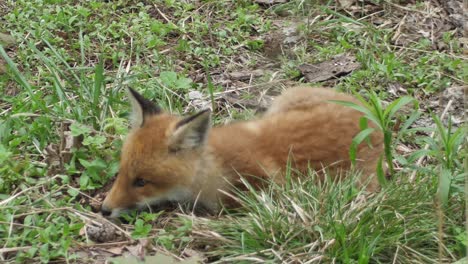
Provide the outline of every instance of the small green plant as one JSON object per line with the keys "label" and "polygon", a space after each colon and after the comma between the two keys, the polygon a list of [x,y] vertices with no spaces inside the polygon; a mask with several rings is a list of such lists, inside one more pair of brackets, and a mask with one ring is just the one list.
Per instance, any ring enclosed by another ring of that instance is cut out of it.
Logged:
{"label": "small green plant", "polygon": [[135,239],[140,238],[147,237],[150,232],[152,229],[152,225],[150,224],[146,224],[144,220],[142,219],[137,219],[135,222],[134,226],[134,230],[132,233],[132,237]]}
{"label": "small green plant", "polygon": [[180,224],[176,228],[172,227],[169,229],[164,229],[160,230],[158,234],[154,240],[156,244],[160,245],[164,247],[169,250],[173,250],[177,248],[183,248],[193,239],[190,237],[190,233],[192,230],[192,220],[184,218],[180,218]]}
{"label": "small green plant", "polygon": [[462,170],[463,166],[463,160],[467,157],[467,153],[462,151],[463,144],[466,144],[466,127],[462,126],[454,131],[452,125],[451,117],[449,117],[447,127],[445,127],[439,118],[435,114],[432,117],[436,125],[437,136],[435,139],[431,137],[427,137],[426,140],[429,145],[429,152],[428,154],[438,160],[438,169],[437,169],[439,177],[438,192],[438,197],[443,205],[446,206],[448,202],[452,192],[457,193],[463,193],[464,178],[467,172]]}
{"label": "small green plant", "polygon": [[0,175],[2,175],[2,177],[0,177],[0,194],[4,193],[8,193],[11,191],[9,187],[12,186],[21,179],[17,173],[16,174],[13,168],[12,169],[13,164],[9,161],[11,159],[12,153],[0,143]]}
{"label": "small green plant", "polygon": [[[72,158],[72,164],[67,166],[69,168],[69,172],[78,173],[78,172],[74,166],[73,162],[76,158],[84,168],[79,179],[80,189],[85,190],[92,190],[100,187],[113,175],[117,172],[117,162],[112,162],[108,163],[101,158],[96,156],[91,159],[91,162],[84,154],[84,150],[74,150],[74,158]],[[92,131],[90,127],[75,122],[70,125],[71,135],[77,138],[82,138],[82,144],[86,150],[94,153],[98,153],[105,149],[107,138],[103,135]]]}
{"label": "small green plant", "polygon": [[[382,102],[375,92],[370,92],[369,97],[369,103],[360,95],[356,93],[355,95],[360,101],[361,105],[352,102],[340,101],[332,101],[334,102],[354,109],[363,113],[365,118],[374,123],[384,136],[384,150],[386,163],[391,174],[394,175],[393,160],[393,142],[392,135],[393,131],[392,129],[395,122],[394,118],[397,111],[407,104],[412,102],[417,106],[417,101],[408,96],[402,97],[392,102],[384,110]],[[366,123],[361,120],[360,124],[362,131],[356,135],[350,148],[350,158],[355,161],[357,149],[357,146],[369,136],[374,130],[373,128],[368,128]],[[377,169],[379,181],[384,186],[386,181],[383,172],[380,164]],[[413,123],[414,118],[407,119]],[[409,124],[405,124],[405,128],[409,126]]]}
{"label": "small green plant", "polygon": [[262,40],[252,40],[247,42],[247,46],[250,50],[254,50],[253,51],[262,49],[264,45],[264,41]]}
{"label": "small green plant", "polygon": [[192,87],[192,80],[189,78],[177,76],[179,75],[175,72],[171,71],[164,71],[162,72],[161,72],[159,77],[161,81],[165,86],[171,90],[178,91],[185,91]]}

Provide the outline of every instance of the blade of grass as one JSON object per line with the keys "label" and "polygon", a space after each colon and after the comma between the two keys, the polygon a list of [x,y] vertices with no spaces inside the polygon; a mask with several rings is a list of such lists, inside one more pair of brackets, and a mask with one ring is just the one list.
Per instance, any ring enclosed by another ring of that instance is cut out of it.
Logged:
{"label": "blade of grass", "polygon": [[[45,38],[41,38],[41,42],[42,40],[49,48],[52,53],[54,53],[55,57],[58,58],[61,63],[66,67],[67,73],[71,74],[82,88],[84,84],[78,76],[73,69],[67,62],[59,52],[57,52],[56,48],[49,43]],[[43,53],[38,50],[35,46],[36,45],[30,45],[30,47],[33,47],[34,51],[43,55]],[[46,61],[50,64],[53,63],[49,60]],[[58,66],[54,64],[56,69],[60,68]],[[42,56],[42,58],[46,58],[46,56]]]}
{"label": "blade of grass", "polygon": [[[449,100],[440,117],[440,120],[443,120],[448,110],[451,106],[453,102],[453,100]],[[410,176],[410,182],[414,182],[414,181],[416,177],[417,170],[414,170],[412,174]],[[419,158],[415,165],[418,167],[419,166],[420,166],[425,157],[426,156],[423,156]],[[430,138],[434,138],[435,134],[435,131],[433,131],[430,136]],[[429,149],[429,144],[426,144],[424,148],[425,150]]]}
{"label": "blade of grass", "polygon": [[214,88],[215,88],[213,83],[212,82],[211,75],[210,75],[208,70],[207,67],[205,69],[207,81],[207,86],[209,94],[212,107],[212,111],[213,111],[217,108],[216,107],[214,96]]}
{"label": "blade of grass", "polygon": [[404,97],[402,97],[394,101],[389,105],[386,108],[383,115],[383,118],[387,120],[388,119],[392,118],[397,111],[402,107],[407,104],[411,102],[416,102],[412,97],[406,96]]}
{"label": "blade of grass", "polygon": [[379,183],[382,187],[385,187],[387,183],[387,181],[385,177],[385,173],[383,167],[383,156],[380,156],[378,161],[377,166],[376,172]]}
{"label": "blade of grass", "polygon": [[367,138],[368,138],[371,133],[375,131],[375,129],[373,128],[368,128],[364,130],[363,130],[356,135],[353,139],[350,148],[349,153],[350,159],[353,165],[355,165],[356,161],[357,147],[358,149],[359,144]]}
{"label": "blade of grass", "polygon": [[347,101],[331,100],[328,101],[330,102],[337,103],[337,104],[349,107],[363,113],[367,119],[368,118],[370,120],[382,130],[383,130],[383,128],[379,119],[377,119],[374,113],[370,110],[364,106],[359,105],[355,103]]}
{"label": "blade of grass", "polygon": [[16,66],[15,64],[9,57],[5,51],[2,45],[0,45],[0,55],[6,62],[10,68],[17,82],[24,88],[25,88],[29,95],[32,101],[42,110],[46,113],[50,111],[49,110],[44,103],[44,101],[40,99],[34,94],[33,89],[33,88],[26,79]]}
{"label": "blade of grass", "polygon": [[100,108],[98,106],[102,95],[102,89],[104,82],[104,73],[103,60],[104,59],[100,58],[99,63],[95,66],[94,79],[93,99],[93,104],[96,108]]}

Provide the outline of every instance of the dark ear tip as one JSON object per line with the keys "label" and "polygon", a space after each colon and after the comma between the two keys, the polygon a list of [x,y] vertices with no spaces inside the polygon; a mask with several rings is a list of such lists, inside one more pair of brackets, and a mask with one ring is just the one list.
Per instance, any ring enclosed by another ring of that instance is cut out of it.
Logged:
{"label": "dark ear tip", "polygon": [[142,109],[143,113],[146,114],[157,114],[161,112],[161,108],[151,101],[145,98],[139,93],[135,90],[129,87],[128,86],[129,96],[134,98],[138,103]]}
{"label": "dark ear tip", "polygon": [[131,93],[132,96],[136,97],[141,96],[137,91],[132,88],[128,87],[127,90],[130,94]]}
{"label": "dark ear tip", "polygon": [[189,123],[198,118],[200,118],[200,120],[205,120],[205,118],[208,122],[211,118],[211,109],[207,109],[200,111],[197,113],[182,120],[177,123],[176,128],[177,128]]}
{"label": "dark ear tip", "polygon": [[209,109],[200,110],[202,111],[198,112],[199,113],[195,115],[197,116],[202,116],[207,119],[210,119],[211,121],[212,110],[208,108]]}

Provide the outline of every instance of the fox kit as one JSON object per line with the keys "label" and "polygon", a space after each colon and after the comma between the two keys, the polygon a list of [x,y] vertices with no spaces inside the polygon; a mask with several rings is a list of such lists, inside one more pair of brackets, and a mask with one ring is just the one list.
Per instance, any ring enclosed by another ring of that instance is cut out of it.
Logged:
{"label": "fox kit", "polygon": [[[228,192],[233,186],[241,187],[240,178],[244,177],[252,185],[259,188],[267,179],[282,184],[288,160],[295,170],[306,173],[309,169],[315,169],[322,178],[324,169],[332,176],[350,171],[349,150],[352,140],[360,131],[359,121],[363,113],[329,101],[336,100],[359,103],[354,97],[325,88],[296,87],[288,89],[276,99],[264,116],[256,120],[236,123],[211,128],[210,110],[202,111],[194,115],[184,118],[164,112],[156,105],[130,88],[129,95],[133,110],[131,118],[132,129],[127,137],[122,149],[120,168],[116,181],[102,205],[102,215],[117,217],[123,209],[140,208],[168,201],[196,203],[212,211],[219,210],[219,200],[229,205],[231,201],[223,192]],[[378,182],[374,175],[380,158],[383,152],[383,135],[377,129],[370,135],[370,144],[364,142],[358,146],[356,167],[362,174],[357,183],[360,186],[365,185],[370,192],[378,189]]]}

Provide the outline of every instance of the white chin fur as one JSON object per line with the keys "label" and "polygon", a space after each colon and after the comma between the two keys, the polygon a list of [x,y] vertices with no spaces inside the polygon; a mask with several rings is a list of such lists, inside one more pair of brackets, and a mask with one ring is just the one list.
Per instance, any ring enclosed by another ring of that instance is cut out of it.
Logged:
{"label": "white chin fur", "polygon": [[137,204],[138,208],[144,208],[148,206],[155,205],[159,204],[159,203],[167,201],[178,202],[183,202],[191,199],[192,197],[191,191],[185,188],[176,188],[171,191],[160,197],[149,197],[142,201]]}
{"label": "white chin fur", "polygon": [[117,208],[113,209],[111,214],[110,217],[111,218],[115,218],[119,217],[122,212],[122,209],[120,208]]}
{"label": "white chin fur", "polygon": [[[192,198],[191,192],[188,189],[184,188],[176,188],[169,192],[164,196],[160,197],[156,197],[148,198],[138,203],[137,206],[140,209],[142,209],[152,205],[156,205],[162,202],[169,201],[179,202],[183,202],[188,200]],[[112,210],[110,217],[111,218],[115,218],[119,217],[121,213],[127,211],[126,209],[120,208],[116,208]]]}

